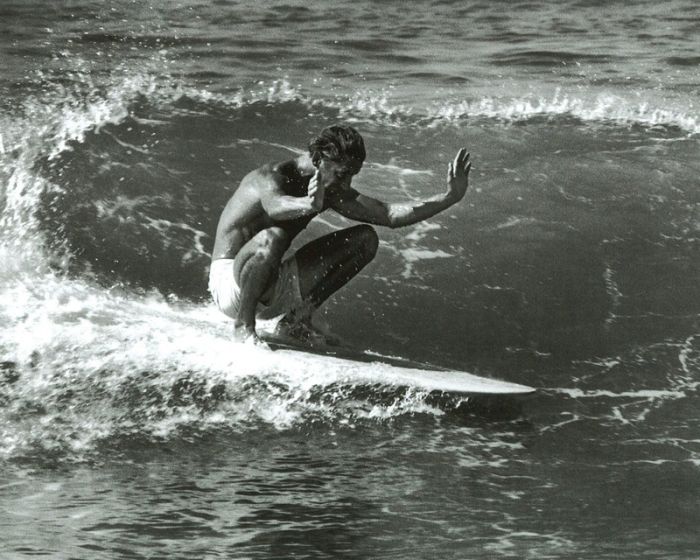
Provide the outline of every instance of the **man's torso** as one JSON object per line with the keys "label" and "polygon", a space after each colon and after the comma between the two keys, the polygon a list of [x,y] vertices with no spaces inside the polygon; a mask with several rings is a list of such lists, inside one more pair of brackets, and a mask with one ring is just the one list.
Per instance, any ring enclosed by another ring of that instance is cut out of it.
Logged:
{"label": "man's torso", "polygon": [[310,177],[305,177],[300,174],[293,160],[274,165],[266,165],[246,175],[226,205],[219,220],[214,248],[212,254],[212,259],[233,258],[251,238],[264,229],[272,227],[280,227],[288,234],[290,241],[307,226],[313,215],[290,220],[273,220],[264,209],[261,200],[262,190],[277,187],[287,196],[302,197],[306,196]]}

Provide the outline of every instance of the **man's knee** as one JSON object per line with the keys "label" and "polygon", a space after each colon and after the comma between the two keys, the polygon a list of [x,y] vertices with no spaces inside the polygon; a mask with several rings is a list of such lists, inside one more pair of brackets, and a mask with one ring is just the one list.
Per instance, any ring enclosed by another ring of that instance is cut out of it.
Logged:
{"label": "man's knee", "polygon": [[371,225],[363,224],[351,228],[352,237],[358,248],[366,261],[371,261],[375,256],[377,252],[379,244],[379,239],[375,230]]}

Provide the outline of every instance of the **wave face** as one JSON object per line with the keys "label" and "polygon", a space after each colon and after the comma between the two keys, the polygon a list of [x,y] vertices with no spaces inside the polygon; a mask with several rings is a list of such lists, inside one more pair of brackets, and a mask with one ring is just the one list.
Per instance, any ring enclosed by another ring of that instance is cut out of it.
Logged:
{"label": "wave face", "polygon": [[[232,403],[228,395],[245,376],[239,360],[228,361],[212,376],[211,355],[226,354],[226,324],[208,305],[206,282],[213,233],[220,210],[243,175],[260,162],[293,157],[317,129],[340,119],[353,121],[365,131],[371,155],[356,182],[366,193],[392,200],[429,196],[440,188],[439,167],[465,136],[470,138],[478,164],[468,202],[411,229],[382,233],[382,251],[370,270],[334,300],[325,311],[325,321],[338,325],[343,336],[364,349],[384,339],[378,351],[405,354],[404,343],[417,335],[427,349],[408,356],[455,366],[466,362],[490,372],[515,366],[512,380],[526,382],[521,357],[561,360],[606,355],[674,336],[693,347],[698,298],[696,249],[697,231],[695,173],[689,157],[697,141],[678,126],[649,124],[639,118],[633,128],[614,119],[588,120],[561,109],[571,103],[556,99],[548,109],[512,113],[512,109],[463,109],[421,114],[396,107],[363,106],[356,98],[320,100],[282,81],[227,96],[161,84],[147,73],[125,76],[103,93],[57,90],[28,100],[5,155],[4,250],[11,265],[3,275],[3,315],[8,325],[3,338],[7,398],[23,410],[51,401],[61,417],[63,394],[107,394],[107,406],[130,427],[139,413],[117,398],[134,382],[138,396],[154,390],[146,379],[157,378],[158,405],[147,400],[146,410],[160,418],[181,415],[180,407],[167,408],[182,386],[191,387],[205,408],[210,397],[217,415]],[[91,440],[125,429],[122,422],[88,416],[78,421],[102,425],[100,429],[81,431]],[[299,243],[347,222],[331,215],[311,226]],[[27,377],[42,388],[32,396],[17,398],[15,380]],[[226,411],[226,417],[237,427],[263,420]],[[316,412],[315,397],[304,397],[298,420]],[[424,399],[408,395],[407,410],[433,409]],[[121,355],[119,348],[153,346],[154,353]],[[255,398],[268,399],[269,382],[253,385]],[[30,126],[48,107],[54,117],[41,127]],[[256,371],[261,378],[286,370],[279,364]],[[187,350],[175,342],[178,333],[197,342]],[[298,407],[293,383],[286,388],[289,407]],[[284,415],[270,421],[281,426],[294,422]],[[634,390],[645,390],[645,381],[632,380]],[[88,385],[76,393],[75,375]],[[392,414],[406,411],[392,405]]]}

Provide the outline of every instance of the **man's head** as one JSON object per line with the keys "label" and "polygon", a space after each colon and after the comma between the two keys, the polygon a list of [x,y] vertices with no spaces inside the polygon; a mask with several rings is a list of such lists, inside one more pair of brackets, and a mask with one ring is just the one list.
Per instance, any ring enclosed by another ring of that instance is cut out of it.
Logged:
{"label": "man's head", "polygon": [[335,125],[323,129],[319,136],[309,143],[309,151],[314,165],[319,169],[326,180],[327,185],[342,183],[358,173],[366,156],[363,138],[355,129],[349,126]]}

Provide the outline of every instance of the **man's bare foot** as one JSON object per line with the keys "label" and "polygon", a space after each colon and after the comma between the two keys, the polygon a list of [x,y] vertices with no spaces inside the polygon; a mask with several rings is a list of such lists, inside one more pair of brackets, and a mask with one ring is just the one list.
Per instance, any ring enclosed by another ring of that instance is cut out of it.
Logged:
{"label": "man's bare foot", "polygon": [[269,349],[269,345],[258,336],[254,329],[247,327],[234,327],[234,340],[244,344],[248,344],[260,347]]}
{"label": "man's bare foot", "polygon": [[275,329],[273,337],[277,339],[300,343],[317,348],[332,345],[340,346],[340,340],[333,335],[318,328],[312,324],[311,318],[304,318],[303,320],[286,318],[280,320]]}

